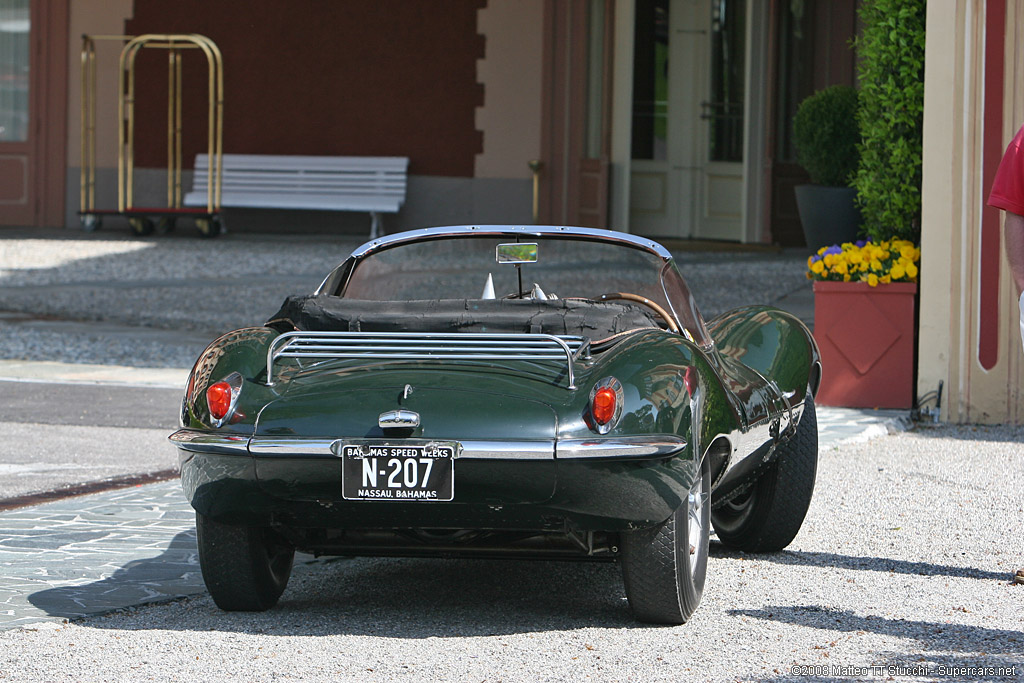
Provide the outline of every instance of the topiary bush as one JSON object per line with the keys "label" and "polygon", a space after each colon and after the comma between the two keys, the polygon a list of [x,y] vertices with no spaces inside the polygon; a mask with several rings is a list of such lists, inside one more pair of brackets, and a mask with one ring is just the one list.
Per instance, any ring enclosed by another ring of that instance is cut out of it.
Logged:
{"label": "topiary bush", "polygon": [[861,90],[857,118],[860,130],[860,162],[853,181],[864,221],[863,230],[876,241],[897,237],[918,243],[920,235],[925,34],[925,0],[863,0],[859,12],[864,32],[855,41]]}
{"label": "topiary bush", "polygon": [[813,183],[829,186],[848,186],[857,168],[859,155],[857,147],[860,137],[856,116],[858,109],[858,91],[850,86],[836,85],[817,92],[803,100],[799,106],[793,121],[794,142],[798,161],[808,172]]}

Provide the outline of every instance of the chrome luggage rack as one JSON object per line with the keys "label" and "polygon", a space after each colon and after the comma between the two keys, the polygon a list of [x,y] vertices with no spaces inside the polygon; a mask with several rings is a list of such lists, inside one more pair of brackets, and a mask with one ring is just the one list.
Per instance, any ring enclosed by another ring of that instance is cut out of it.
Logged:
{"label": "chrome luggage rack", "polygon": [[539,334],[433,333],[403,332],[298,332],[285,333],[275,338],[268,349],[267,360],[267,385],[274,384],[273,365],[277,359],[287,358],[328,360],[345,359],[383,360],[388,359],[407,360],[532,361],[566,363],[568,389],[576,390],[573,365],[575,361],[589,357],[590,338],[578,336]]}

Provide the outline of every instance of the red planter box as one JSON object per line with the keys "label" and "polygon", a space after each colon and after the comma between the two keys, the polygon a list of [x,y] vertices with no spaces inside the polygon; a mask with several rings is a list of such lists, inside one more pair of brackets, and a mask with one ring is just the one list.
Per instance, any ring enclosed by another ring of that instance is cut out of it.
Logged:
{"label": "red planter box", "polygon": [[866,283],[815,281],[814,332],[822,357],[822,382],[816,401],[820,405],[867,408],[908,409],[912,407],[913,386],[914,332],[916,283],[894,283],[872,287]]}

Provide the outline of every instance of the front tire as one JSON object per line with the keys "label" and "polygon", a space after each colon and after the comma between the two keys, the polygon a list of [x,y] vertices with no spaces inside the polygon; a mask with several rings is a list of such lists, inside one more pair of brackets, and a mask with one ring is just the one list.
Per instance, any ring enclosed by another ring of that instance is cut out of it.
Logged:
{"label": "front tire", "polygon": [[805,399],[803,415],[793,436],[779,447],[776,459],[752,485],[749,491],[713,510],[710,517],[719,539],[728,546],[748,552],[771,552],[783,549],[794,539],[802,525],[811,501],[815,482],[818,453],[818,435],[813,397],[808,393]]}
{"label": "front tire", "polygon": [[205,584],[218,607],[227,611],[264,611],[274,606],[287,585],[293,564],[295,549],[279,538],[269,528],[225,525],[197,512],[196,522],[200,564]]}
{"label": "front tire", "polygon": [[654,528],[622,533],[621,538],[622,552],[621,561],[626,594],[632,611],[637,620],[656,624],[682,624],[688,620],[699,604],[705,581],[708,555],[710,523],[710,466],[706,457],[685,501],[664,524]]}

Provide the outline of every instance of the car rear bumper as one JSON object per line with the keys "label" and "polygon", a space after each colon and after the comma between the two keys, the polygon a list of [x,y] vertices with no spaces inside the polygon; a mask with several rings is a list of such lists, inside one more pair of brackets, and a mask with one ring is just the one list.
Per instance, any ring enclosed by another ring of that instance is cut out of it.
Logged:
{"label": "car rear bumper", "polygon": [[466,441],[455,463],[456,498],[453,502],[347,501],[341,495],[341,459],[330,450],[333,440],[252,438],[181,429],[169,438],[179,448],[183,489],[197,511],[223,522],[252,525],[282,524],[287,526],[336,529],[459,528],[483,529],[616,531],[659,524],[685,499],[696,470],[684,440],[670,437],[529,442]]}

